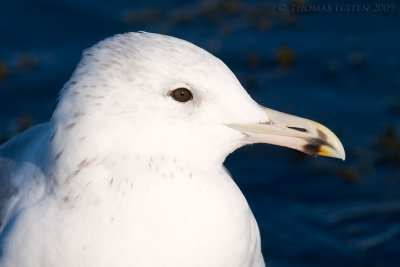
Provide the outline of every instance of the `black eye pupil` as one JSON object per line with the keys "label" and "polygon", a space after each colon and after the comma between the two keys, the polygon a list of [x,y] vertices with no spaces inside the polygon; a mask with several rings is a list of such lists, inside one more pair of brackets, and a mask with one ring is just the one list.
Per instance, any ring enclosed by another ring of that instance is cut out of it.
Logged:
{"label": "black eye pupil", "polygon": [[173,90],[171,94],[171,95],[173,98],[175,100],[179,102],[186,102],[192,99],[193,97],[191,91],[186,88],[178,88],[174,90]]}

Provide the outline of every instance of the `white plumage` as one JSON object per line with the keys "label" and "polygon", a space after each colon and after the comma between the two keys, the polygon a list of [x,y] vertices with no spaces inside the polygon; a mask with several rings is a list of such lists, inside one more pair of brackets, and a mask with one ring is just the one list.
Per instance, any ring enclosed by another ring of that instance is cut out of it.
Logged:
{"label": "white plumage", "polygon": [[[0,266],[4,267],[153,266],[263,266],[258,228],[250,209],[243,195],[223,168],[222,163],[227,154],[244,144],[243,134],[224,125],[232,123],[247,123],[268,119],[243,89],[235,77],[222,62],[205,51],[187,42],[175,38],[149,33],[128,33],[110,38],[85,51],[81,62],[61,93],[58,106],[50,122],[37,126],[18,136],[1,147],[0,153],[1,179],[4,193],[1,239],[2,252]],[[187,87],[193,92],[193,100],[183,103],[175,101],[168,93],[176,87]]]}

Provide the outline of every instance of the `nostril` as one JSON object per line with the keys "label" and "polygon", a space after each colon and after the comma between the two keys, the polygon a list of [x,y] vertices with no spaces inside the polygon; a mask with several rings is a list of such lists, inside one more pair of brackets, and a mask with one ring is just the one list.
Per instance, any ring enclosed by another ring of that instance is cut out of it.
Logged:
{"label": "nostril", "polygon": [[304,128],[298,127],[287,126],[287,128],[289,128],[297,131],[304,132],[308,132],[308,130]]}

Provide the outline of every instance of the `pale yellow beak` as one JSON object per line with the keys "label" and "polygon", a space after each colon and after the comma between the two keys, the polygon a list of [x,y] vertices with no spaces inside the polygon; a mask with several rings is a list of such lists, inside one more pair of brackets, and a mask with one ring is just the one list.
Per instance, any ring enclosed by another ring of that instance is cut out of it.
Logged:
{"label": "pale yellow beak", "polygon": [[335,134],[330,130],[324,126],[316,122],[310,120],[280,112],[270,109],[262,107],[268,116],[269,120],[267,121],[254,124],[233,124],[227,125],[230,127],[240,131],[246,136],[244,141],[251,143],[267,143],[292,148],[314,156],[318,155],[339,158],[343,160],[345,159],[345,152],[342,144]]}

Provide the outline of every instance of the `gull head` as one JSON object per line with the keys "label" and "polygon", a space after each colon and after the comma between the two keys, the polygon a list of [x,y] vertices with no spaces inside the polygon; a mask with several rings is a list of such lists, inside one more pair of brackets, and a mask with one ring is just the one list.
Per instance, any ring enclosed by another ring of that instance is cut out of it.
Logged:
{"label": "gull head", "polygon": [[239,147],[253,143],[266,143],[289,147],[313,155],[330,156],[345,159],[345,153],[342,145],[337,137],[327,128],[313,121],[275,111],[261,106],[252,99],[228,67],[219,59],[202,49],[188,42],[172,37],[151,33],[137,32],[118,35],[107,39],[84,51],[82,59],[71,78],[65,85],[61,93],[58,106],[53,116],[53,123],[65,136],[58,142],[68,142],[77,148],[86,147],[96,153],[122,153],[127,155],[158,156],[177,158],[193,164],[209,164],[222,163],[227,155]]}

